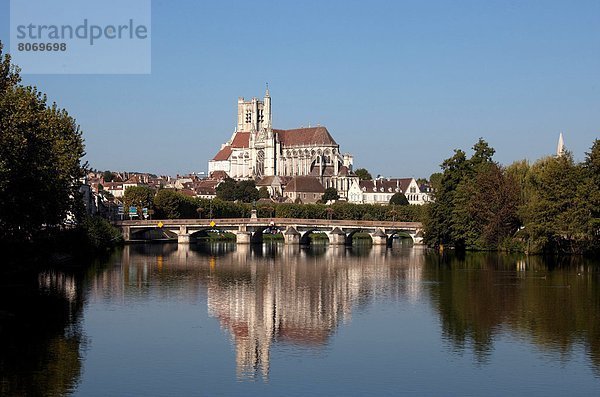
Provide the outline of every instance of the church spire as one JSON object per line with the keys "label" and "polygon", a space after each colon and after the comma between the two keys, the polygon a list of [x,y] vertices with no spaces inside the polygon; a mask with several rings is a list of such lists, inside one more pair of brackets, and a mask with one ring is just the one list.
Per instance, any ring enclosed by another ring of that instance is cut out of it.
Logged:
{"label": "church spire", "polygon": [[271,100],[268,83],[266,83],[266,89],[264,101],[264,117],[265,115],[264,124],[265,128],[267,131],[268,137],[271,137],[272,131],[272,119]]}
{"label": "church spire", "polygon": [[562,131],[559,136],[558,142],[556,155],[559,157],[563,155],[564,153],[564,141]]}

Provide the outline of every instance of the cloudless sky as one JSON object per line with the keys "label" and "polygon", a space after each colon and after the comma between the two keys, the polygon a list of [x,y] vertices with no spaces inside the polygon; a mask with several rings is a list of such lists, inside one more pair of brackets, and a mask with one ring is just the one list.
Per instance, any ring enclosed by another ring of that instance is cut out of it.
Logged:
{"label": "cloudless sky", "polygon": [[[152,73],[148,75],[25,75],[23,82],[37,86],[76,118],[84,133],[89,164],[98,169],[146,171],[171,174],[207,170],[207,162],[235,129],[238,97],[262,97],[268,81],[273,103],[274,127],[284,129],[317,124],[325,125],[344,151],[353,153],[355,167],[367,167],[374,175],[428,177],[455,148],[469,149],[480,136],[496,148],[496,160],[504,164],[523,158],[533,160],[555,152],[559,133],[564,132],[566,146],[581,161],[600,132],[600,0],[542,1],[327,1],[230,1],[156,0],[152,2]],[[0,40],[9,46],[9,1],[0,0]]]}

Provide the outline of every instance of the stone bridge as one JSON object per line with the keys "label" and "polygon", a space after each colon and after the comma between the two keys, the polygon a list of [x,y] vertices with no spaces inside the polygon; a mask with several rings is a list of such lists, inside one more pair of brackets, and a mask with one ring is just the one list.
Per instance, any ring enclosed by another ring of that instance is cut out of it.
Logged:
{"label": "stone bridge", "polygon": [[143,241],[142,235],[155,235],[162,233],[163,237],[149,238],[153,240],[177,241],[181,243],[189,243],[199,234],[211,230],[227,231],[235,234],[237,244],[261,243],[264,231],[275,228],[283,232],[285,244],[308,244],[310,240],[309,235],[316,232],[326,234],[331,245],[351,245],[354,234],[358,232],[369,233],[374,245],[390,245],[394,236],[410,237],[415,244],[422,244],[422,224],[417,222],[372,221],[352,220],[301,219],[293,218],[230,218],[228,219],[179,219],[157,220],[128,220],[115,222],[115,226],[121,228],[125,242]]}

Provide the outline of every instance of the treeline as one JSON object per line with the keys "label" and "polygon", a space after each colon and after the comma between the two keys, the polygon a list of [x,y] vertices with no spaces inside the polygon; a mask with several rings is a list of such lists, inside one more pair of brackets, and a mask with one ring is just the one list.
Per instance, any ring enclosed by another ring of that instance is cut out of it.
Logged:
{"label": "treeline", "polygon": [[562,156],[546,157],[531,165],[525,161],[516,162],[506,168],[493,161],[494,150],[481,138],[473,147],[473,154],[469,159],[464,151],[456,149],[453,156],[442,163],[442,177],[435,185],[435,202],[427,206],[424,221],[426,242],[432,246],[453,246],[459,249],[492,250],[509,250],[542,253],[591,253],[600,251],[600,141],[595,140],[583,163],[575,163],[572,154],[566,151]]}
{"label": "treeline", "polygon": [[[145,187],[131,187],[126,190],[124,200],[126,206],[132,205],[154,209],[154,219],[221,218],[228,218],[249,217],[254,206],[249,203],[224,201],[219,199],[205,199],[186,196],[174,190],[166,189],[159,190],[155,195],[152,189]],[[257,216],[264,218],[275,217],[284,218],[329,219],[378,220],[395,221],[417,221],[421,219],[423,210],[422,206],[404,205],[384,205],[354,204],[342,202],[338,202],[331,205],[319,204],[263,203],[256,204]]]}
{"label": "treeline", "polygon": [[0,42],[0,240],[29,240],[50,228],[63,224],[69,214],[79,215],[82,209],[77,182],[84,174],[79,160],[84,156],[84,147],[81,132],[72,117],[63,109],[58,108],[56,104],[48,105],[46,96],[33,87],[20,85],[19,69],[11,64],[9,55],[2,55],[2,45]]}
{"label": "treeline", "polygon": [[[82,133],[75,121],[66,111],[55,104],[48,104],[46,96],[34,87],[22,85],[18,67],[12,65],[10,56],[2,52],[3,47],[0,41],[0,244],[9,254],[15,250],[21,257],[44,254],[46,246],[49,250],[100,249],[114,244],[119,238],[107,220],[86,218],[80,191],[80,178],[84,176],[84,166],[80,162],[85,153]],[[36,243],[36,250],[22,249],[23,245]]]}

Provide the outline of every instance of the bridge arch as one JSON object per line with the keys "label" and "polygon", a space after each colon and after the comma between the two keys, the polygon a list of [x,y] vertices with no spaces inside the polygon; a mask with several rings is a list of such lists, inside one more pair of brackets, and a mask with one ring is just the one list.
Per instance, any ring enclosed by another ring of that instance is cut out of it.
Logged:
{"label": "bridge arch", "polygon": [[345,239],[345,244],[348,245],[352,245],[353,243],[353,238],[356,233],[359,233],[364,231],[361,229],[354,229],[347,233]]}
{"label": "bridge arch", "polygon": [[131,230],[129,239],[132,241],[177,241],[177,233],[171,230],[160,228],[156,226],[153,227],[139,228]]}
{"label": "bridge arch", "polygon": [[391,246],[393,242],[394,236],[398,236],[399,238],[403,238],[410,239],[414,244],[415,242],[415,235],[410,231],[402,229],[397,229],[395,230],[390,230],[386,231],[388,236],[387,245]]}
{"label": "bridge arch", "polygon": [[329,237],[326,232],[323,231],[318,228],[315,227],[303,232],[302,233],[300,240],[300,244],[303,245],[310,245],[311,243],[311,234],[316,233],[322,234],[322,235],[326,237],[326,238],[329,243]]}

